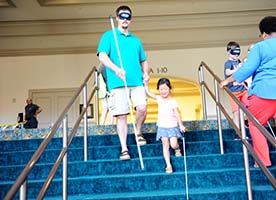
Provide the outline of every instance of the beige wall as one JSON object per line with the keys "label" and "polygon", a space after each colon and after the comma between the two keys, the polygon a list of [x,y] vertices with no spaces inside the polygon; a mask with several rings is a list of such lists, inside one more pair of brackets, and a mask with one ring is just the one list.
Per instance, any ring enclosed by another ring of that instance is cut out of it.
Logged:
{"label": "beige wall", "polygon": [[[86,75],[92,67],[98,65],[97,57],[93,54],[78,54],[74,55],[57,55],[35,56],[9,57],[0,57],[0,115],[0,124],[7,123],[12,123],[16,122],[17,113],[24,111],[25,102],[29,89],[69,88],[78,87],[84,79]],[[190,49],[180,50],[147,51],[147,54],[150,65],[155,73],[162,67],[166,67],[168,70],[166,74],[173,76],[181,77],[197,81],[197,69],[201,61],[204,61],[216,71],[216,74],[223,78],[223,63],[227,57],[224,47],[218,47],[216,48]],[[208,98],[208,114],[211,115],[215,114],[215,108]],[[247,46],[242,46],[242,50],[243,56],[246,51]]]}

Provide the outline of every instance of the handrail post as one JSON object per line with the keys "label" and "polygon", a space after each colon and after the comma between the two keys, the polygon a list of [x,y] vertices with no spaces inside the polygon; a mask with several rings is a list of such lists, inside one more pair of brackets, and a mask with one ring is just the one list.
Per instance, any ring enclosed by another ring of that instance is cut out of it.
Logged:
{"label": "handrail post", "polygon": [[221,114],[220,107],[219,109],[218,103],[220,103],[219,86],[218,82],[215,78],[214,81],[214,85],[216,101],[216,107],[217,119],[219,135],[220,149],[220,153],[223,154],[224,154],[224,149],[223,140],[222,131]]}
{"label": "handrail post", "polygon": [[198,75],[201,88],[202,99],[203,111],[203,119],[206,120],[207,120],[207,114],[206,101],[206,97],[204,85],[201,83],[204,82],[204,73],[203,68],[201,63],[198,73]]}
{"label": "handrail post", "polygon": [[[246,184],[247,188],[248,200],[252,200],[253,199],[252,192],[251,182],[250,175],[249,161],[248,156],[248,152],[246,147],[243,143],[243,150],[244,164],[245,168]],[[239,110],[240,126],[241,130],[242,140],[246,140],[246,135],[244,121],[244,112],[239,107]]]}
{"label": "handrail post", "polygon": [[[84,161],[87,161],[88,157],[87,155],[88,153],[88,143],[87,139],[88,141],[87,126],[87,110],[86,111],[84,114],[83,119],[83,123],[84,127],[83,125],[84,135]],[[83,109],[87,109],[87,89],[87,83],[86,83],[83,89]]]}
{"label": "handrail post", "polygon": [[95,104],[96,104],[95,107],[95,113],[96,121],[96,125],[99,125],[99,77],[97,71],[95,74],[95,84],[97,88],[98,88],[96,92],[96,96],[95,99],[96,97]]}
{"label": "handrail post", "polygon": [[20,195],[19,199],[22,200],[26,200],[27,198],[27,178],[24,183],[21,185],[20,190]]}
{"label": "handrail post", "polygon": [[[65,156],[64,154],[63,163],[63,200],[67,200],[67,185],[68,169],[68,153],[66,152]],[[68,144],[67,145],[68,133],[68,117],[66,114],[63,120],[63,148],[67,148]]]}

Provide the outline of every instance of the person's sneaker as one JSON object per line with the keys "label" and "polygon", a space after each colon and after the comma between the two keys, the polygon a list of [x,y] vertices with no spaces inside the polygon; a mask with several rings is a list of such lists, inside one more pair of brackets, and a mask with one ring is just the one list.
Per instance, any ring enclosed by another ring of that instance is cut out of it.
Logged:
{"label": "person's sneaker", "polygon": [[178,157],[182,156],[181,151],[179,148],[175,150],[175,156]]}
{"label": "person's sneaker", "polygon": [[120,160],[129,160],[130,159],[130,155],[129,155],[128,151],[125,151],[121,152],[121,153],[119,157]]}
{"label": "person's sneaker", "polygon": [[171,166],[170,167],[166,167],[165,172],[168,174],[173,173],[173,170]]}
{"label": "person's sneaker", "polygon": [[138,143],[141,147],[142,146],[147,144],[147,142],[143,135],[141,134],[137,136],[138,138]]}

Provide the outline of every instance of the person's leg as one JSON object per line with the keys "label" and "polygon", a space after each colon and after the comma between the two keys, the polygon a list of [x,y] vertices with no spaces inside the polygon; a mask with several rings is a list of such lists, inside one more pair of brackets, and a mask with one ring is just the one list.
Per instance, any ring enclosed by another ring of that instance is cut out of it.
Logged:
{"label": "person's leg", "polygon": [[26,129],[30,129],[30,124],[28,123],[30,123],[28,119],[24,124],[23,127]]}
{"label": "person's leg", "polygon": [[[239,114],[238,107],[234,100],[231,98],[229,99],[231,107],[231,108],[233,115],[233,120],[236,126],[239,128]],[[233,92],[234,95],[236,96],[237,93]]]}
{"label": "person's leg", "polygon": [[33,128],[38,128],[38,121],[36,117],[34,117]]}
{"label": "person's leg", "polygon": [[121,160],[125,160],[130,159],[130,157],[128,153],[125,152],[128,152],[127,143],[127,115],[120,115],[118,116],[117,117],[117,123],[116,128],[117,126],[117,131],[119,138],[121,146],[121,153],[120,158]]}
{"label": "person's leg", "polygon": [[162,137],[161,140],[162,142],[163,154],[166,165],[166,173],[171,173],[173,172],[172,167],[170,160],[170,154],[169,149],[170,145],[169,143],[169,139],[165,137]]}
{"label": "person's leg", "polygon": [[35,117],[31,117],[33,118],[29,119],[27,123],[28,123],[28,127],[27,128],[31,129],[38,128],[38,122],[36,118]]}
{"label": "person's leg", "polygon": [[240,101],[242,102],[245,107],[248,107],[249,103],[248,98],[248,91],[246,90],[242,92],[240,97]]}
{"label": "person's leg", "polygon": [[120,159],[122,160],[126,160],[130,159],[130,157],[128,153],[127,142],[127,116],[129,112],[129,107],[128,102],[126,98],[126,93],[125,88],[118,88],[120,89],[115,89],[111,91],[109,97],[109,101],[110,105],[109,106],[113,115],[117,117],[116,124],[117,132],[118,134],[121,146],[121,150]]}
{"label": "person's leg", "polygon": [[[267,121],[275,114],[276,110],[276,100],[270,100],[262,99],[258,97],[253,95],[254,96],[249,97],[249,104],[248,109],[262,125],[266,125]],[[249,120],[249,128],[254,150],[265,166],[271,166],[271,162],[269,154],[269,149],[268,145],[267,140],[265,137],[257,128],[252,122],[253,121]]]}
{"label": "person's leg", "polygon": [[101,101],[102,107],[102,111],[100,121],[100,125],[105,125],[105,123],[108,111],[108,107],[107,100],[106,98],[102,98]]}
{"label": "person's leg", "polygon": [[146,109],[147,109],[146,105],[140,105],[136,107],[136,123],[137,133],[139,137],[138,136],[139,145],[144,145],[146,144],[146,140],[143,137],[142,132],[141,130],[143,125],[146,118]]}
{"label": "person's leg", "polygon": [[[110,101],[108,97],[106,98],[107,100],[107,110],[108,108],[107,112],[109,116],[109,123],[110,125],[114,125],[114,123],[115,117],[113,116],[112,109],[110,106],[111,102],[110,104]],[[106,96],[109,96],[109,92],[108,95]]]}
{"label": "person's leg", "polygon": [[[240,99],[240,100],[245,107],[248,108],[249,103],[248,98],[248,91],[246,90],[242,92],[239,99]],[[244,115],[244,119],[245,127],[249,128],[248,127],[248,119],[246,115]]]}
{"label": "person's leg", "polygon": [[170,140],[170,145],[173,150],[174,148],[175,154],[175,156],[180,157],[178,156],[182,156],[181,151],[179,147],[178,138],[176,137],[171,137]]}
{"label": "person's leg", "polygon": [[233,120],[237,127],[239,128],[240,127],[239,122],[239,111],[237,110],[233,112]]}
{"label": "person's leg", "polygon": [[146,144],[146,140],[144,138],[142,134],[142,127],[146,118],[147,110],[146,101],[147,99],[144,87],[142,86],[138,86],[140,87],[132,87],[130,90],[131,99],[135,108],[136,112],[136,126],[137,130],[138,138],[139,145],[144,145]]}

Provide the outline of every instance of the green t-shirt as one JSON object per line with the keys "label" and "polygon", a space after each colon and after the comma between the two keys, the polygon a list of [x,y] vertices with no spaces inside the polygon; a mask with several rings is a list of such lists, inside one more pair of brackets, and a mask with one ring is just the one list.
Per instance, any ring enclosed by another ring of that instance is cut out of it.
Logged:
{"label": "green t-shirt", "polygon": [[[143,75],[140,63],[146,60],[146,56],[141,42],[139,38],[131,34],[130,32],[126,35],[122,33],[116,28],[115,30],[117,39],[122,62],[123,66],[120,66],[120,62],[115,42],[113,33],[112,29],[104,33],[99,43],[98,47],[97,56],[101,52],[105,52],[109,56],[113,63],[120,67],[124,69],[126,73],[126,80],[127,86],[139,86],[143,85]],[[124,87],[124,81],[117,76],[114,71],[113,71],[107,67],[106,69],[108,90],[120,87]]]}

